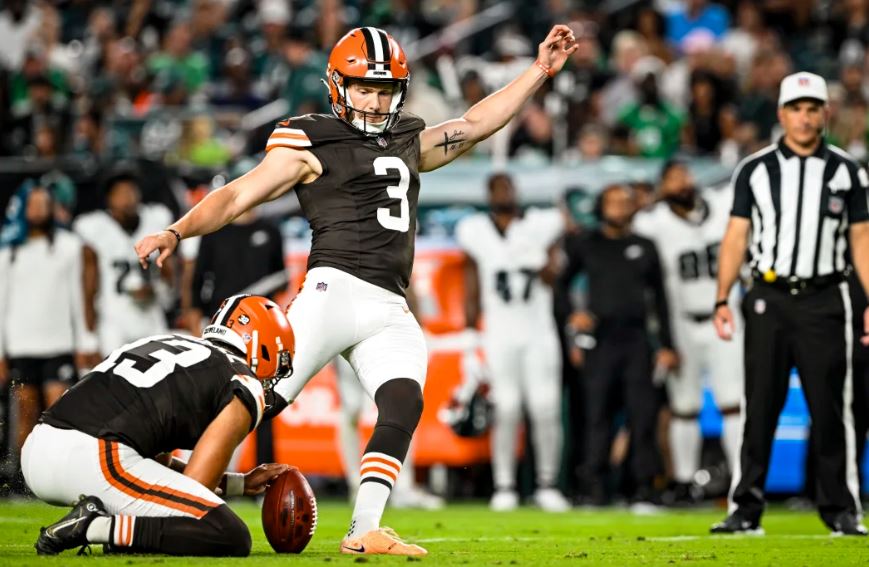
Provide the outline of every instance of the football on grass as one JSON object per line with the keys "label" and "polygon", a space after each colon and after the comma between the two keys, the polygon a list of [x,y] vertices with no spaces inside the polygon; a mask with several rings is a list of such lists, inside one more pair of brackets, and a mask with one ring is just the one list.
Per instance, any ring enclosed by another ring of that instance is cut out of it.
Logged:
{"label": "football on grass", "polygon": [[262,521],[264,532],[271,546],[277,553],[300,553],[310,541],[315,531],[317,523],[317,506],[314,494],[308,482],[296,467],[291,467],[273,480],[266,490],[262,507]]}

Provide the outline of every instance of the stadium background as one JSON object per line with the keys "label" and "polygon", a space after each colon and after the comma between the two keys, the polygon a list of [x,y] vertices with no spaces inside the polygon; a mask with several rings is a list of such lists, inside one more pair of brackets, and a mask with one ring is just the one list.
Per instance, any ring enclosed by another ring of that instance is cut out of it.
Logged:
{"label": "stadium background", "polygon": [[[462,328],[459,256],[450,235],[457,218],[483,204],[486,175],[504,167],[515,176],[524,204],[568,205],[578,223],[588,222],[588,196],[612,180],[654,185],[662,159],[678,154],[688,159],[703,188],[725,183],[738,159],[774,139],[777,84],[791,70],[811,70],[828,78],[832,101],[828,138],[864,161],[868,139],[866,49],[869,38],[869,8],[864,0],[719,2],[661,0],[656,2],[608,1],[487,2],[480,0],[413,1],[158,0],[29,2],[5,1],[0,24],[0,211],[23,180],[52,173],[57,192],[77,215],[102,206],[102,180],[121,164],[139,171],[145,200],[165,203],[177,216],[225,180],[239,159],[260,155],[273,124],[286,115],[328,111],[321,78],[330,46],[351,26],[376,24],[393,33],[408,50],[413,75],[407,108],[432,124],[461,112],[532,62],[537,43],[554,22],[570,21],[581,47],[561,75],[541,89],[509,127],[450,167],[423,177],[418,256],[413,282],[425,327],[444,347],[433,349],[426,415],[417,446],[419,466],[443,463],[453,466],[486,461],[485,443],[460,441],[437,419],[437,410],[460,378],[457,359],[461,348],[447,339]],[[316,473],[335,473],[334,436],[326,417],[338,407],[328,369],[280,419],[275,456]],[[796,381],[778,430],[769,489],[790,494],[801,492],[808,421]],[[301,277],[309,232],[293,197],[265,206],[263,215],[281,224],[293,290]],[[637,77],[655,75],[660,96],[650,114],[638,113]],[[689,25],[681,15],[690,4],[702,10],[701,24]],[[704,413],[704,433],[716,436],[716,415],[709,407]]]}

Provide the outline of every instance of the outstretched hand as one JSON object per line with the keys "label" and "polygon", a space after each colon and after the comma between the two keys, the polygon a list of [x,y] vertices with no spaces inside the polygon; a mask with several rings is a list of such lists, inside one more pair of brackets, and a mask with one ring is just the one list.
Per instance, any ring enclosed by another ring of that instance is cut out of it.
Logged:
{"label": "outstretched hand", "polygon": [[158,251],[158,256],[155,262],[159,268],[162,268],[164,262],[175,250],[178,244],[177,238],[170,231],[164,231],[145,236],[134,246],[141,265],[145,270],[148,266],[150,256],[153,252]]}
{"label": "outstretched hand", "polygon": [[549,68],[554,72],[560,71],[571,54],[578,48],[573,31],[566,25],[559,24],[554,26],[545,39],[538,45],[538,61],[545,66]]}

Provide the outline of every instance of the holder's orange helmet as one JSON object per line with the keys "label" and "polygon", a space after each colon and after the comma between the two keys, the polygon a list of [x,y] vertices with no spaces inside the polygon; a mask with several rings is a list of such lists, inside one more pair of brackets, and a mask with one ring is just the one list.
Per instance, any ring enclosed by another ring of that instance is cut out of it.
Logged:
{"label": "holder's orange helmet", "polygon": [[[337,42],[331,52],[327,65],[326,82],[329,92],[330,105],[334,114],[366,134],[375,135],[388,130],[395,125],[405,100],[410,76],[406,55],[396,40],[382,29],[372,27],[354,28]],[[347,92],[348,81],[354,80],[388,83],[395,86],[389,111],[385,113],[364,111],[353,108]],[[385,116],[385,121],[374,123],[370,122],[370,116]]]}
{"label": "holder's orange helmet", "polygon": [[230,347],[243,357],[258,379],[266,382],[288,377],[292,374],[292,361],[295,345],[293,330],[281,307],[265,297],[241,294],[225,299],[203,332],[203,338]]}

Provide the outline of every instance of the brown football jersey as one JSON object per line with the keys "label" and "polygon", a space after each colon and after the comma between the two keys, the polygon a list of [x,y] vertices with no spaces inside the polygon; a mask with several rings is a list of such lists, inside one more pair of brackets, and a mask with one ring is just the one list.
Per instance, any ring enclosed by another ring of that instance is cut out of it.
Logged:
{"label": "brown football jersey", "polygon": [[408,285],[413,261],[419,191],[420,132],[426,126],[421,118],[403,112],[398,123],[386,133],[375,136],[365,135],[333,115],[314,114],[291,118],[279,123],[269,139],[267,150],[282,146],[309,150],[317,157],[324,171],[313,183],[296,185],[295,190],[313,231],[312,247],[307,268],[331,267],[347,272],[363,280],[402,295]]}

